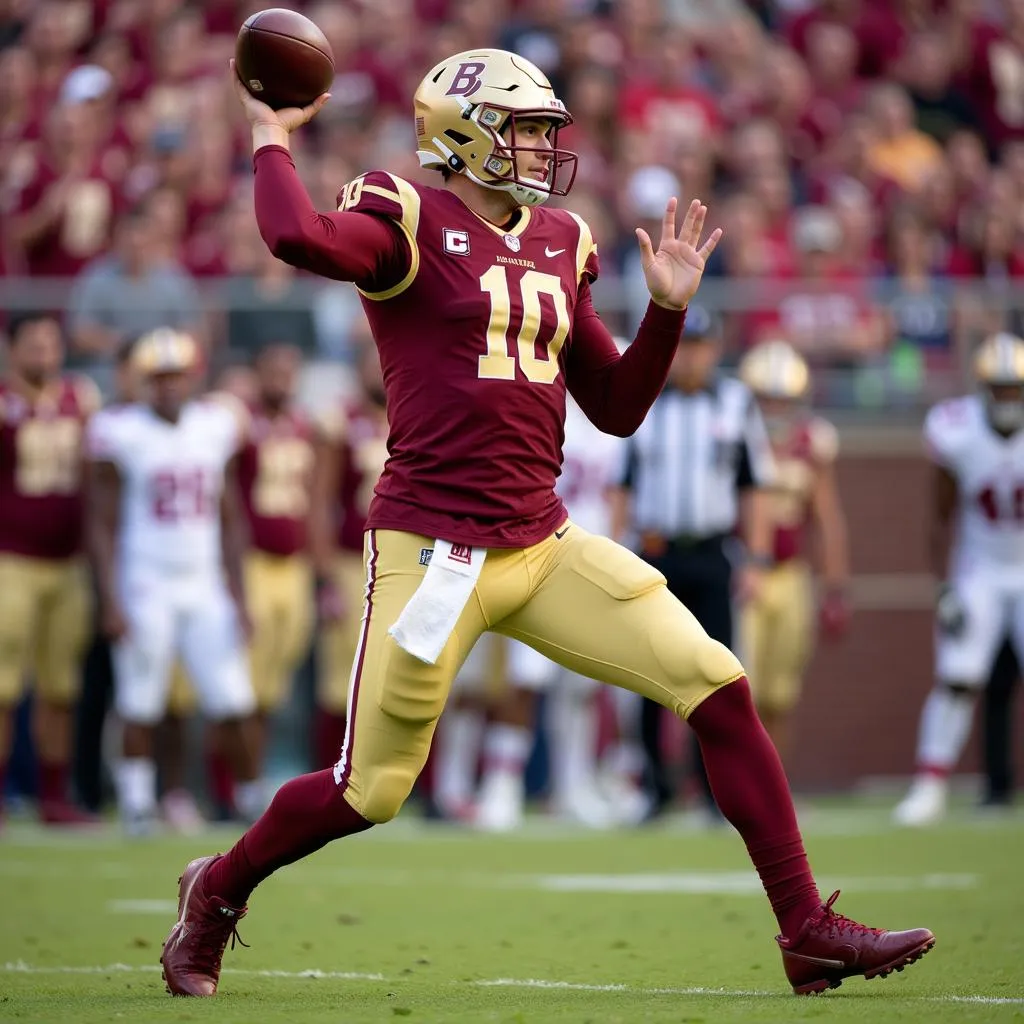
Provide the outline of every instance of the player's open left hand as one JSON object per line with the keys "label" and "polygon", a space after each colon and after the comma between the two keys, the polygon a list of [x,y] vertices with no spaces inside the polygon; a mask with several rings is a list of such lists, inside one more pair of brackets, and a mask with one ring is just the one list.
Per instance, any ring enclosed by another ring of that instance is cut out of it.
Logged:
{"label": "player's open left hand", "polygon": [[636,233],[641,252],[641,261],[648,289],[655,303],[667,308],[680,309],[685,307],[697,290],[707,261],[722,236],[722,229],[715,229],[701,247],[700,240],[708,208],[695,198],[690,204],[678,236],[675,229],[677,198],[671,197],[667,204],[662,226],[662,234],[658,248],[655,252],[650,238],[643,229],[637,228]]}
{"label": "player's open left hand", "polygon": [[303,108],[291,107],[275,110],[252,95],[238,77],[233,58],[230,62],[230,74],[236,94],[251,125],[267,125],[278,126],[291,133],[314,117],[329,99],[330,93],[321,94],[314,102]]}

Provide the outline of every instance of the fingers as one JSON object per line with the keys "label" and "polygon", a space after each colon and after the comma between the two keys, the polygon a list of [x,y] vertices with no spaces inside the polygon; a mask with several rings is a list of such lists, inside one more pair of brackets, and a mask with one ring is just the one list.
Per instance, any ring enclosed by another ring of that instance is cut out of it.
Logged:
{"label": "fingers", "polygon": [[654,251],[649,235],[642,229],[638,227],[635,231],[641,254],[641,263],[644,268],[648,266],[654,261]]}
{"label": "fingers", "polygon": [[331,93],[323,93],[314,102],[303,109],[304,120],[309,121],[318,113],[330,98]]}
{"label": "fingers", "polygon": [[698,247],[703,229],[705,219],[707,212],[707,207],[698,200],[694,200],[691,204],[690,209],[690,213],[692,213],[691,228],[691,232],[687,239],[694,248]]}
{"label": "fingers", "polygon": [[675,220],[677,205],[677,200],[674,196],[668,199],[663,220],[662,229],[661,246],[663,246],[668,242],[674,241],[676,236],[675,231]]}
{"label": "fingers", "polygon": [[699,251],[699,255],[706,261],[716,247],[723,234],[722,229],[716,228],[709,237]]}

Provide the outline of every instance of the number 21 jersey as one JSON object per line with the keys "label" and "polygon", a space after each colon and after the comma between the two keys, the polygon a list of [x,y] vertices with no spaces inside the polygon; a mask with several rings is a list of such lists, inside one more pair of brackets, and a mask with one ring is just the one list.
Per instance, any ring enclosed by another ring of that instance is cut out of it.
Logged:
{"label": "number 21 jersey", "polygon": [[929,412],[925,425],[925,439],[931,459],[951,472],[957,481],[960,501],[957,536],[951,569],[955,574],[986,569],[1015,574],[1024,573],[1024,430],[1005,438],[994,431],[988,421],[982,399],[977,394],[940,403]]}
{"label": "number 21 jersey", "polygon": [[553,486],[560,467],[566,395],[566,367],[572,343],[573,316],[581,283],[598,275],[597,253],[587,224],[566,210],[522,207],[508,227],[499,227],[474,214],[453,192],[412,183],[377,170],[354,180],[341,193],[340,208],[388,219],[402,231],[411,254],[404,279],[362,288],[363,303],[378,346],[388,396],[389,458],[369,512],[368,525],[495,547],[523,547],[547,537],[567,516]]}
{"label": "number 21 jersey", "polygon": [[134,404],[103,411],[92,419],[89,429],[89,453],[92,460],[110,462],[117,466],[122,482],[121,516],[118,554],[122,571],[144,566],[190,573],[219,572],[222,562],[220,539],[220,507],[226,465],[242,444],[245,425],[233,407],[218,401],[204,400],[186,403],[176,424],[158,417],[146,404]]}

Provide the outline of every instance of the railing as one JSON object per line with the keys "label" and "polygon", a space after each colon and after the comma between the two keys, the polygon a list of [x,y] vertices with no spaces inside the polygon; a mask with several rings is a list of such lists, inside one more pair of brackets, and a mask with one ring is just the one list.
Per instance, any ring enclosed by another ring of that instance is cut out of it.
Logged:
{"label": "railing", "polygon": [[[771,333],[789,337],[808,357],[814,370],[813,402],[820,406],[861,421],[916,419],[930,403],[970,387],[970,353],[980,338],[996,329],[1024,333],[1024,280],[929,278],[923,288],[907,288],[894,278],[830,280],[707,278],[703,281],[697,300],[716,317],[724,337],[723,362],[731,367],[753,341]],[[350,364],[359,340],[367,334],[352,286],[298,275],[280,291],[260,298],[248,278],[196,280],[203,323],[214,354],[213,366],[244,357],[252,340],[232,334],[232,314],[272,312],[312,323],[313,350],[308,354],[316,364]],[[595,303],[612,332],[630,338],[647,297],[641,279],[607,272],[593,286]],[[45,308],[65,314],[74,308],[75,290],[71,279],[0,278],[0,309],[8,313]],[[103,385],[109,379],[102,360],[82,360],[70,347],[70,363],[97,375]],[[118,311],[139,311],[129,290],[119,300]]]}

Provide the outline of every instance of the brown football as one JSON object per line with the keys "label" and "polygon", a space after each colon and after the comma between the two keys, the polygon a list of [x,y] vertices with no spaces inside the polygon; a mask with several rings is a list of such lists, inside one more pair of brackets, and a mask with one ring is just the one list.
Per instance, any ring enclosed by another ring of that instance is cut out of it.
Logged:
{"label": "brown football", "polygon": [[237,74],[250,93],[276,110],[293,106],[306,106],[331,87],[335,74],[333,51],[327,39],[314,22],[300,13],[288,9],[274,8],[255,13],[244,22],[237,37],[235,56]]}

